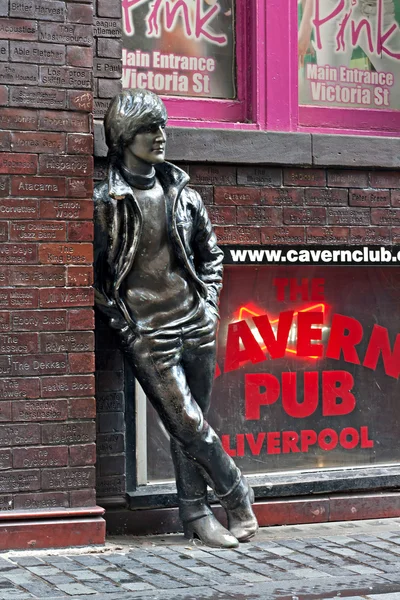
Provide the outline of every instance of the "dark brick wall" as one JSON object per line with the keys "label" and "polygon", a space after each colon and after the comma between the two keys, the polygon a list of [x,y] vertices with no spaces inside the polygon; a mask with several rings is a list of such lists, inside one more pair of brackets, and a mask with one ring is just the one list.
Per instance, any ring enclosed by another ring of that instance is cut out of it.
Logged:
{"label": "dark brick wall", "polygon": [[94,326],[92,282],[92,189],[93,185],[92,86],[92,29],[93,9],[91,0],[74,1],[4,0],[0,3],[0,165],[0,445],[0,510],[92,506],[95,502],[95,473]]}

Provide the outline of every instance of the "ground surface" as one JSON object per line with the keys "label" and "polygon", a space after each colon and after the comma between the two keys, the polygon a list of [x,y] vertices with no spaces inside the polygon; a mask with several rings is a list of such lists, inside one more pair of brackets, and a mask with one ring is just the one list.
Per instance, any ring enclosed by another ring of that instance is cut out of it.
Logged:
{"label": "ground surface", "polygon": [[97,600],[299,600],[334,598],[345,598],[353,600],[400,600],[400,519],[393,519],[266,528],[262,529],[252,543],[242,544],[237,550],[227,551],[207,548],[186,540],[181,536],[161,536],[150,538],[110,538],[105,548],[92,547],[71,550],[14,552],[0,554],[0,600],[30,600],[35,597],[44,600],[90,599]]}

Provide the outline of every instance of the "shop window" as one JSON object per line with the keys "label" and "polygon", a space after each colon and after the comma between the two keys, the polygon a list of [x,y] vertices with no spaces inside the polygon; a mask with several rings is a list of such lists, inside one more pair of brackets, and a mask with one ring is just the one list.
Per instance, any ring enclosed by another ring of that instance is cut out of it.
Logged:
{"label": "shop window", "polygon": [[221,0],[122,0],[123,24],[123,88],[137,87],[150,89],[161,95],[165,101],[172,122],[195,120],[206,122],[241,122],[253,120],[251,97],[252,93],[251,70],[249,66],[251,50],[251,30],[254,25],[248,8],[253,1]]}
{"label": "shop window", "polygon": [[383,132],[397,132],[400,125],[400,0],[354,0],[350,2],[343,0],[298,0],[297,7],[298,29],[298,57],[299,124],[304,126],[325,128],[377,130]]}

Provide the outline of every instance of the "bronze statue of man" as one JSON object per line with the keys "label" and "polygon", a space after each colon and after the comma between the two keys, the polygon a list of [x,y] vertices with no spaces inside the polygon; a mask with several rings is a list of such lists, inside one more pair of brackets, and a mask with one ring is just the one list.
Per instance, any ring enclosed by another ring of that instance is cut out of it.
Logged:
{"label": "bronze statue of man", "polygon": [[[106,140],[109,150],[108,178],[95,187],[95,284],[96,304],[117,334],[135,375],[170,435],[172,456],[175,469],[180,514],[186,536],[199,538],[207,545],[218,547],[234,547],[253,536],[259,528],[251,504],[254,500],[253,492],[205,419],[209,406],[215,368],[219,294],[221,287],[223,253],[218,247],[206,210],[198,193],[187,187],[189,178],[185,172],[165,160],[167,111],[160,98],[148,90],[126,90],[112,100],[104,120]],[[211,486],[227,513],[229,532],[216,520],[207,502],[207,483]]]}

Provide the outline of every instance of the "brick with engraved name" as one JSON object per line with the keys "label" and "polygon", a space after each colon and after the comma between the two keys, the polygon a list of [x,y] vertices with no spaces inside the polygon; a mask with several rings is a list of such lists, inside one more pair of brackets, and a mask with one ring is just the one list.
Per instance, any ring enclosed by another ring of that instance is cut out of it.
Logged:
{"label": "brick with engraved name", "polygon": [[69,505],[67,492],[47,492],[43,493],[33,493],[35,494],[20,493],[15,496],[15,502],[14,509],[26,510],[51,509],[60,507],[67,508]]}
{"label": "brick with engraved name", "polygon": [[344,244],[348,242],[349,238],[349,228],[343,227],[307,227],[306,233],[307,243],[312,244]]}
{"label": "brick with engraved name", "polygon": [[119,412],[124,410],[124,396],[123,392],[112,392],[104,393],[103,391],[99,390],[97,397],[98,407],[97,407],[99,412]]}
{"label": "brick with engraved name", "polygon": [[82,67],[59,66],[39,66],[39,83],[44,86],[55,87],[81,89],[91,89],[92,83],[92,70]]}
{"label": "brick with engraved name", "polygon": [[272,186],[281,186],[282,182],[282,169],[271,167],[272,168],[264,167],[239,167],[237,173],[237,181],[239,185],[249,185]]}
{"label": "brick with engraved name", "polygon": [[64,267],[52,266],[15,266],[10,268],[9,275],[10,285],[27,286],[40,285],[40,287],[57,286],[65,286],[66,280]]}
{"label": "brick with engraved name", "polygon": [[93,154],[93,134],[68,134],[67,139],[67,153],[72,154]]}
{"label": "brick with engraved name", "polygon": [[[191,167],[191,181],[194,185],[199,184],[224,185],[236,185],[236,171],[235,167],[227,166],[201,166],[195,165]],[[99,47],[102,41],[103,40],[99,40]]]}
{"label": "brick with engraved name", "polygon": [[241,187],[215,187],[214,194],[215,204],[220,205],[235,205],[239,206],[244,205],[249,205],[260,204],[261,196],[261,188]]}
{"label": "brick with engraved name", "polygon": [[45,197],[61,197],[65,196],[65,179],[61,177],[35,177],[19,176],[13,175],[11,183],[11,195],[16,196]]}
{"label": "brick with engraved name", "polygon": [[121,476],[102,477],[98,477],[96,484],[96,490],[99,497],[103,497],[114,496],[120,494],[125,494],[126,488],[126,484],[125,477],[120,475]]}
{"label": "brick with engraved name", "polygon": [[96,443],[98,451],[99,456],[119,453],[124,451],[124,436],[121,434],[111,434],[102,434],[97,437]]}
{"label": "brick with engraved name", "polygon": [[4,447],[15,446],[33,445],[40,443],[40,424],[21,424],[19,425],[0,425],[0,446]]}
{"label": "brick with engraved name", "polygon": [[36,21],[28,20],[4,18],[0,18],[0,39],[19,40],[31,40],[33,41],[38,39],[38,26]]}
{"label": "brick with engraved name", "polygon": [[257,227],[217,226],[214,229],[220,244],[260,244],[260,229]]}
{"label": "brick with engraved name", "polygon": [[[51,42],[61,44],[91,46],[93,38],[91,25],[55,23],[47,23],[39,22],[38,32],[37,33],[39,41],[44,42]],[[1,33],[1,25],[0,27],[0,35]]]}
{"label": "brick with engraved name", "polygon": [[76,467],[72,468],[47,469],[42,472],[42,490],[53,489],[65,490],[72,489],[76,489],[94,487],[95,483],[95,472],[94,467]]}
{"label": "brick with engraved name", "polygon": [[96,77],[113,78],[119,79],[122,75],[122,66],[121,61],[117,59],[105,58],[96,58],[94,61],[94,73]]}
{"label": "brick with engraved name", "polygon": [[39,113],[38,129],[43,130],[56,131],[65,132],[74,132],[78,131],[84,133],[89,131],[89,122],[87,114],[69,111],[60,111],[44,110]]}
{"label": "brick with engraved name", "polygon": [[21,378],[0,379],[0,392],[2,399],[6,400],[31,399],[36,399],[40,396],[39,385],[39,379],[35,378],[19,377]]}
{"label": "brick with engraved name", "polygon": [[390,227],[350,227],[350,243],[355,245],[370,244],[390,244],[391,234]]}
{"label": "brick with engraved name", "polygon": [[110,99],[96,98],[94,100],[93,116],[96,118],[102,119],[104,116],[110,104]]}
{"label": "brick with engraved name", "polygon": [[392,208],[372,208],[371,211],[371,223],[374,225],[391,225],[400,226],[400,209]]}
{"label": "brick with engraved name", "polygon": [[0,309],[9,308],[19,309],[36,308],[38,307],[38,295],[39,293],[37,289],[0,289]]}
{"label": "brick with engraved name", "polygon": [[283,222],[288,225],[302,225],[313,224],[318,225],[326,223],[326,209],[322,207],[304,208],[294,208],[284,207],[283,212]]}
{"label": "brick with engraved name", "polygon": [[35,334],[4,334],[0,333],[0,354],[28,354],[38,351],[38,334],[34,333]]}
{"label": "brick with engraved name", "polygon": [[93,218],[93,201],[87,200],[69,199],[71,200],[66,200],[42,201],[40,205],[41,213],[41,218],[69,220],[85,220]]}
{"label": "brick with engraved name", "polygon": [[32,491],[40,489],[40,470],[20,470],[16,472],[11,471],[0,473],[0,492],[3,493],[13,492]]}
{"label": "brick with engraved name", "polygon": [[61,421],[67,419],[68,409],[68,405],[67,400],[42,400],[14,401],[12,408],[14,422],[21,421],[27,421],[31,422],[40,421]]}
{"label": "brick with engraved name", "polygon": [[306,205],[338,206],[347,206],[349,194],[347,189],[327,188],[307,188],[305,191],[305,201]]}
{"label": "brick with engraved name", "polygon": [[261,243],[266,244],[300,244],[304,243],[305,239],[305,227],[261,227]]}
{"label": "brick with engraved name", "polygon": [[[63,310],[37,310],[33,311],[16,312],[12,313],[12,327],[13,331],[39,331],[66,330],[66,312]],[[44,291],[40,290],[39,295]],[[44,290],[45,293],[48,290]]]}
{"label": "brick with engraved name", "polygon": [[5,287],[9,285],[12,285],[10,281],[10,271],[16,268],[17,267],[9,267],[0,265],[0,288]]}
{"label": "brick with engraved name", "polygon": [[62,241],[66,239],[66,223],[54,221],[19,221],[11,223],[10,235],[10,239],[14,241],[39,241],[41,240]]}
{"label": "brick with engraved name", "polygon": [[95,392],[95,383],[93,375],[74,375],[72,376],[46,377],[41,378],[41,390],[43,398],[52,398],[61,396],[65,397],[92,396]]}
{"label": "brick with engraved name", "polygon": [[27,219],[38,218],[39,214],[39,209],[38,202],[34,200],[8,199],[0,198],[0,218],[13,219]]}
{"label": "brick with engraved name", "polygon": [[89,443],[95,441],[96,435],[96,426],[94,422],[82,421],[84,422],[64,423],[53,424],[49,423],[44,425],[42,429],[42,440],[43,444],[66,444],[70,445],[72,444]]}
{"label": "brick with engraved name", "polygon": [[39,108],[62,109],[66,107],[66,100],[67,98],[66,91],[62,89],[31,86],[27,87],[15,86],[11,87],[10,94],[10,104],[11,106]]}
{"label": "brick with engraved name", "polygon": [[94,18],[93,23],[94,28],[93,31],[95,37],[99,38],[103,37],[119,39],[122,35],[121,20],[119,19],[103,18]]}
{"label": "brick with engraved name", "polygon": [[91,332],[71,332],[67,333],[40,333],[40,347],[42,352],[54,353],[61,352],[74,352],[78,353],[83,352],[92,352],[94,349],[94,334]]}
{"label": "brick with engraved name", "polygon": [[4,243],[0,245],[0,264],[32,264],[37,262],[37,245],[33,244],[14,244]]}
{"label": "brick with engraved name", "polygon": [[68,415],[70,419],[92,419],[96,417],[96,398],[73,398],[69,400],[69,413]]}
{"label": "brick with engraved name", "polygon": [[282,209],[280,208],[259,206],[260,207],[237,207],[237,220],[238,224],[265,225],[282,225]]}
{"label": "brick with engraved name", "polygon": [[381,207],[390,206],[390,194],[389,190],[361,190],[349,189],[349,202],[350,206],[375,207]]}
{"label": "brick with engraved name", "polygon": [[0,63],[0,83],[4,84],[25,85],[34,85],[38,84],[39,74],[37,65],[17,63]]}
{"label": "brick with engraved name", "polygon": [[39,64],[48,64],[52,65],[65,64],[65,46],[53,44],[48,44],[28,42],[16,42],[10,41],[10,59],[14,62],[19,62]]}
{"label": "brick with engraved name", "polygon": [[284,185],[303,186],[326,186],[326,172],[322,169],[311,169],[305,168],[301,169],[299,168],[295,169],[291,168],[292,169],[286,168],[288,169],[284,169]]}
{"label": "brick with engraved name", "polygon": [[52,152],[57,153],[61,153],[65,151],[66,143],[66,138],[65,134],[59,133],[52,133],[48,132],[44,133],[28,132],[11,133],[11,140],[12,150],[16,152],[24,152],[47,153]]}
{"label": "brick with engraved name", "polygon": [[263,189],[261,193],[261,203],[272,206],[295,206],[304,204],[304,188],[271,188],[269,189]]}
{"label": "brick with engraved name", "polygon": [[86,178],[67,178],[67,189],[66,196],[73,198],[90,198],[93,196],[93,192],[94,182],[92,178],[84,177]]}
{"label": "brick with engraved name", "polygon": [[373,171],[369,173],[370,181],[370,186],[374,188],[400,188],[400,173],[397,171]]}
{"label": "brick with engraved name", "polygon": [[34,0],[11,0],[10,5],[10,16],[15,17],[29,18],[34,18],[42,20],[59,21],[64,21],[66,12],[65,9],[65,2],[53,0]]}
{"label": "brick with engraved name", "polygon": [[10,367],[12,376],[32,376],[43,375],[66,374],[68,370],[68,360],[66,354],[56,354],[56,353],[50,356],[45,354],[43,355],[35,355],[27,356],[23,355],[19,356],[17,355],[10,358]]}
{"label": "brick with engraved name", "polygon": [[40,290],[39,295],[40,306],[44,308],[59,307],[93,306],[94,302],[94,290],[90,287],[74,287],[72,288],[59,288]]}
{"label": "brick with engraved name", "polygon": [[39,249],[39,261],[43,264],[88,264],[93,262],[93,245],[89,243],[68,243],[66,244],[50,243],[48,244],[40,244]]}
{"label": "brick with engraved name", "polygon": [[9,311],[1,311],[0,314],[0,332],[5,333],[5,332],[9,332],[11,328],[10,325],[10,315]]}
{"label": "brick with engraved name", "polygon": [[40,446],[42,447],[18,448],[13,448],[13,467],[17,469],[26,468],[38,468],[49,467],[68,466],[68,447],[66,446],[55,447],[49,446]]}
{"label": "brick with engraved name", "polygon": [[236,207],[228,206],[209,206],[207,210],[210,219],[213,224],[223,224],[232,225],[236,223]]}
{"label": "brick with engraved name", "polygon": [[23,109],[9,108],[2,108],[0,115],[0,126],[2,129],[31,130],[37,129],[38,123],[38,116],[36,111]]}
{"label": "brick with engraved name", "polygon": [[93,156],[84,156],[66,155],[62,156],[44,155],[39,156],[39,172],[43,175],[48,175],[52,174],[57,175],[79,175],[87,176],[93,173]]}
{"label": "brick with engraved name", "polygon": [[347,208],[328,208],[328,213],[327,217],[328,221],[328,225],[369,225],[371,220],[370,209],[360,208],[355,208],[351,209]]}
{"label": "brick with engraved name", "polygon": [[93,267],[81,267],[69,266],[67,270],[67,285],[76,287],[79,286],[88,286],[93,284]]}
{"label": "brick with engraved name", "polygon": [[366,171],[350,170],[328,170],[328,186],[331,187],[343,187],[341,188],[350,187],[363,188],[368,187],[368,174]]}
{"label": "brick with engraved name", "polygon": [[0,173],[7,174],[33,174],[37,172],[37,156],[33,154],[27,154],[9,153],[5,152],[0,154]]}

